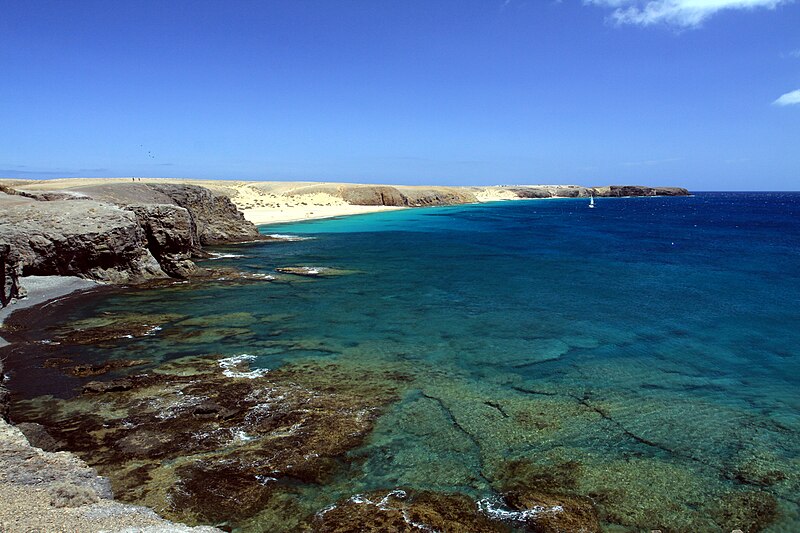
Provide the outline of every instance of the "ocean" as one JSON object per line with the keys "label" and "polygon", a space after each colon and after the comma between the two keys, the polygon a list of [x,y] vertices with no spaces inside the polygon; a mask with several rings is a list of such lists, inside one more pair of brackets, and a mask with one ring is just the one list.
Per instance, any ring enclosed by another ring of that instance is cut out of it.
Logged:
{"label": "ocean", "polygon": [[[606,531],[731,531],[800,531],[800,193],[698,193],[691,197],[599,198],[591,210],[586,199],[550,199],[417,209],[262,227],[262,233],[292,235],[298,240],[223,247],[207,266],[229,266],[258,275],[275,275],[276,267],[301,266],[333,269],[316,278],[284,275],[272,282],[213,282],[105,294],[59,315],[58,324],[87,324],[126,312],[161,317],[149,334],[82,345],[76,360],[88,364],[136,356],[157,364],[205,355],[226,358],[249,355],[251,369],[277,370],[294,364],[333,365],[354,377],[398,372],[395,396],[383,406],[365,438],[347,452],[334,474],[321,482],[291,481],[292,514],[309,514],[354,495],[399,489],[462,494],[495,510],[502,487],[526,483],[591,500]],[[17,364],[17,380],[29,393],[16,392],[18,418],[42,422],[30,409],[41,395],[69,398],[77,378],[36,378],[38,369]],[[243,531],[294,529],[282,496],[280,513],[275,499],[261,501],[262,510],[230,524]],[[194,335],[169,335],[176,328],[194,328]]]}

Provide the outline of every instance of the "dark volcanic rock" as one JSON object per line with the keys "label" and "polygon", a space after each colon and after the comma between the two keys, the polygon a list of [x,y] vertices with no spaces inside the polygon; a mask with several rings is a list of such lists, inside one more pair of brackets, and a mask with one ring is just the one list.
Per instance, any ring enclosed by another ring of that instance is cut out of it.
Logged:
{"label": "dark volcanic rock", "polygon": [[523,187],[511,187],[507,189],[516,194],[520,198],[549,198],[553,196],[549,190],[543,188]]}
{"label": "dark volcanic rock", "polygon": [[261,237],[255,225],[245,219],[243,214],[236,207],[228,197],[214,193],[208,189],[199,186],[171,184],[148,184],[148,187],[169,197],[173,203],[188,210],[196,227],[199,243],[203,245],[212,245],[257,240]]}
{"label": "dark volcanic rock", "polygon": [[468,203],[475,203],[477,199],[472,192],[459,188],[450,188],[444,187],[430,188],[416,187],[407,189],[403,192],[406,198],[406,205],[413,207],[436,206],[458,205]]}
{"label": "dark volcanic rock", "polygon": [[611,185],[613,186],[599,187],[593,189],[595,196],[604,197],[626,197],[631,196],[635,197],[642,196],[687,196],[690,194],[687,189],[675,187],[655,187],[628,185]]}
{"label": "dark volcanic rock", "polygon": [[[94,344],[112,342],[118,339],[140,337],[153,334],[159,330],[162,324],[181,318],[183,315],[165,314],[138,314],[133,313],[108,315],[96,320],[69,323],[55,332],[53,340],[61,344],[78,345]],[[109,360],[108,365],[120,364]]]}
{"label": "dark volcanic rock", "polygon": [[167,276],[148,249],[145,234],[134,214],[114,206],[89,200],[71,200],[43,201],[27,200],[3,206],[4,211],[0,223],[0,239],[11,246],[11,251],[18,259],[24,275],[76,275],[109,282],[127,282]]}
{"label": "dark volcanic rock", "polygon": [[34,423],[21,423],[16,426],[28,440],[31,445],[46,451],[56,451],[60,448],[61,444],[50,435],[42,425]]}
{"label": "dark volcanic rock", "polygon": [[72,275],[113,283],[139,282],[150,279],[171,277],[184,278],[202,274],[191,258],[207,256],[200,248],[205,245],[261,240],[257,228],[246,220],[227,197],[198,186],[170,184],[110,183],[63,191],[30,193],[5,187],[0,193],[0,272],[3,290],[0,296],[0,306],[6,306],[11,298],[24,296],[17,280],[20,275]]}
{"label": "dark volcanic rock", "polygon": [[142,204],[125,207],[134,212],[146,235],[148,248],[159,263],[163,270],[172,277],[185,278],[197,273],[197,267],[190,259],[200,248],[195,224],[188,210],[184,208],[169,204]]}
{"label": "dark volcanic rock", "polygon": [[109,372],[125,368],[147,364],[150,361],[144,360],[118,359],[113,359],[100,364],[84,364],[72,366],[68,369],[68,373],[77,377],[87,377],[103,375]]}
{"label": "dark volcanic rock", "polygon": [[[472,192],[463,189],[443,187],[408,187],[401,190],[392,186],[370,185],[343,185],[338,187],[336,193],[347,202],[354,205],[377,205],[401,207],[416,207],[446,205],[456,205],[475,202],[478,200]],[[302,192],[312,192],[318,189],[309,188]]]}
{"label": "dark volcanic rock", "polygon": [[128,378],[120,378],[112,381],[92,381],[85,384],[82,389],[84,393],[101,393],[118,392],[130,390],[134,386],[134,382]]}
{"label": "dark volcanic rock", "polygon": [[25,291],[20,285],[19,279],[22,274],[22,266],[16,256],[12,252],[10,244],[0,242],[0,308],[7,306],[12,299],[19,298],[25,295]]}

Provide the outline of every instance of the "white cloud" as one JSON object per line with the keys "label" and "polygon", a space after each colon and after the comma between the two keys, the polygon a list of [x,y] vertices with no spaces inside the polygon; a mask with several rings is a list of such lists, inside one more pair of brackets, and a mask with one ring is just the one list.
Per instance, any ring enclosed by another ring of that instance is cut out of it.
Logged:
{"label": "white cloud", "polygon": [[618,24],[652,25],[661,23],[681,27],[696,27],[708,18],[717,13],[724,10],[750,10],[760,8],[773,9],[779,5],[793,2],[795,0],[583,0],[584,4],[596,5],[613,9],[609,19]]}
{"label": "white cloud", "polygon": [[774,101],[772,105],[784,106],[800,104],[800,89],[784,94]]}

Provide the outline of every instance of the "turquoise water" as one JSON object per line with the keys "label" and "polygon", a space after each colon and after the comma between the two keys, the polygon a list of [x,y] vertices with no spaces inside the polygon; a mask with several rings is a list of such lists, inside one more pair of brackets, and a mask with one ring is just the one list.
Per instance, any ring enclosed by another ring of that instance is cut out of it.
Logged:
{"label": "turquoise water", "polygon": [[[332,267],[346,274],[315,279],[296,277],[260,284],[212,283],[171,298],[171,290],[133,292],[105,298],[91,311],[74,311],[70,319],[123,310],[199,317],[243,312],[273,320],[227,322],[227,334],[178,340],[169,338],[169,323],[157,335],[116,343],[114,356],[170,358],[207,353],[257,355],[256,367],[271,368],[302,360],[332,360],[369,368],[402,368],[417,373],[417,383],[381,418],[367,444],[351,453],[360,466],[329,487],[308,488],[310,500],[321,502],[361,491],[401,487],[464,492],[478,499],[489,495],[510,460],[524,460],[557,479],[559,489],[590,496],[599,504],[608,531],[650,529],[716,531],[723,522],[721,504],[742,493],[769,494],[777,503],[777,516],[765,526],[771,531],[800,531],[800,394],[800,193],[706,193],[687,198],[599,199],[593,211],[584,200],[541,200],[400,211],[261,228],[262,232],[305,236],[308,240],[220,248],[219,252],[242,255],[213,262],[263,274],[288,265]],[[107,357],[108,349],[86,347],[86,359]]]}

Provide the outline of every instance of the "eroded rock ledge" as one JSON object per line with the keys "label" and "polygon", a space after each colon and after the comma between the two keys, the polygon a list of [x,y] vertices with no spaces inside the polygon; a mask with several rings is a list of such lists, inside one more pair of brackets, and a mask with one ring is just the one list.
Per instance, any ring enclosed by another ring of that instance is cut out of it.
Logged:
{"label": "eroded rock ledge", "polygon": [[230,199],[199,186],[168,184],[115,183],[81,188],[75,191],[41,192],[34,193],[4,187],[0,194],[0,274],[3,289],[0,295],[0,308],[25,294],[20,282],[22,275],[73,275],[104,282],[125,283],[170,277],[185,278],[199,273],[193,258],[205,257],[202,246],[258,240],[260,236],[255,226],[244,219]]}

